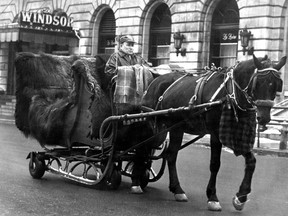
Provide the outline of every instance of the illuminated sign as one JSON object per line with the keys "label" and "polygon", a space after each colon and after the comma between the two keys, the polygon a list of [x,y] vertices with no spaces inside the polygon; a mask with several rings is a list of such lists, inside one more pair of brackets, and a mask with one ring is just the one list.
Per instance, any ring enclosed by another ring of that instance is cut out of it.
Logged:
{"label": "illuminated sign", "polygon": [[53,14],[45,12],[40,13],[34,12],[30,12],[22,11],[20,14],[20,25],[23,27],[35,29],[45,30],[58,31],[72,31],[72,26],[73,20],[72,18],[67,16],[65,12],[61,15]]}

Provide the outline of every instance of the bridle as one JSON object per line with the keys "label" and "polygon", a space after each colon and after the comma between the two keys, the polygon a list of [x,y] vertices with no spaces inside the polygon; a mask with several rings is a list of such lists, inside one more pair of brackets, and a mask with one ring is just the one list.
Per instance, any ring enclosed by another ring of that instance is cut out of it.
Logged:
{"label": "bridle", "polygon": [[280,73],[279,71],[273,68],[267,68],[260,70],[259,70],[256,68],[248,83],[247,87],[243,89],[244,91],[248,92],[248,88],[252,82],[251,94],[252,98],[254,95],[253,90],[255,90],[256,86],[256,84],[258,76],[263,76],[261,77],[268,75],[272,73],[273,76],[278,79],[281,80]]}
{"label": "bridle", "polygon": [[[238,108],[243,111],[255,110],[256,108],[256,100],[252,99],[254,98],[254,94],[258,77],[263,77],[268,75],[272,73],[273,76],[280,80],[281,80],[279,71],[273,68],[267,68],[260,70],[256,68],[247,85],[244,89],[241,88],[239,84],[235,81],[233,72],[235,67],[234,67],[228,72],[227,73],[227,77],[229,77],[232,82],[232,93],[228,93],[228,97],[233,100]],[[236,86],[245,97],[247,101],[251,106],[250,108],[244,108],[240,106],[236,98],[235,91]],[[248,87],[252,86],[251,87],[251,88]],[[250,90],[250,91],[247,90],[251,89]]]}

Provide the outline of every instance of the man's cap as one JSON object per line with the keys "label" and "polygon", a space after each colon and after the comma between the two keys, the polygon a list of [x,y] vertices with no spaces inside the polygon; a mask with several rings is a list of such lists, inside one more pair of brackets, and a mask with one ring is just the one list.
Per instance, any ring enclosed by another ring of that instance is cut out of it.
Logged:
{"label": "man's cap", "polygon": [[125,43],[123,42],[135,43],[135,42],[132,36],[130,35],[124,35],[126,36],[121,36],[120,39],[120,44]]}

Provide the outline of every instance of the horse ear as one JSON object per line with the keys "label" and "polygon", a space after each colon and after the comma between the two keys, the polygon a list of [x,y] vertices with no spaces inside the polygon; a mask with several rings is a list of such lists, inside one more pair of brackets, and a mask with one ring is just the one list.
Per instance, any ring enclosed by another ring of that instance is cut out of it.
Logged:
{"label": "horse ear", "polygon": [[268,55],[266,54],[262,60],[263,61],[268,59]]}
{"label": "horse ear", "polygon": [[286,64],[287,56],[283,56],[285,57],[282,57],[278,63],[274,68],[277,70],[279,70]]}
{"label": "horse ear", "polygon": [[262,66],[260,62],[257,57],[253,54],[253,56],[254,64],[257,69],[261,69],[261,65]]}

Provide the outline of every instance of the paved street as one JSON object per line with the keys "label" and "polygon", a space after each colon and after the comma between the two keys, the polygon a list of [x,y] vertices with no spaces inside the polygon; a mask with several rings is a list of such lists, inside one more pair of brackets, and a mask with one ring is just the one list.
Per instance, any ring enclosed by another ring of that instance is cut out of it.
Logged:
{"label": "paved street", "polygon": [[[42,150],[35,140],[26,139],[13,125],[0,124],[0,171],[1,175],[0,184],[0,216],[22,216],[71,215],[122,216],[147,216],[169,216],[179,215],[183,216],[218,215],[224,216],[239,215],[239,212],[235,211],[231,203],[232,197],[237,191],[243,176],[244,166],[243,159],[225,151],[222,155],[222,165],[217,182],[218,194],[223,209],[221,213],[207,212],[205,190],[209,175],[209,165],[210,151],[207,147],[191,146],[180,151],[178,164],[180,180],[189,200],[186,204],[174,201],[174,197],[168,190],[168,181],[167,170],[159,181],[149,184],[144,195],[133,195],[129,193],[130,179],[123,177],[119,190],[113,191],[98,190],[85,187],[46,172],[41,180],[32,179],[28,170],[28,162],[25,158],[30,151]],[[287,215],[288,205],[288,158],[269,156],[257,156],[257,167],[254,176],[250,199],[240,216],[282,216]]]}

